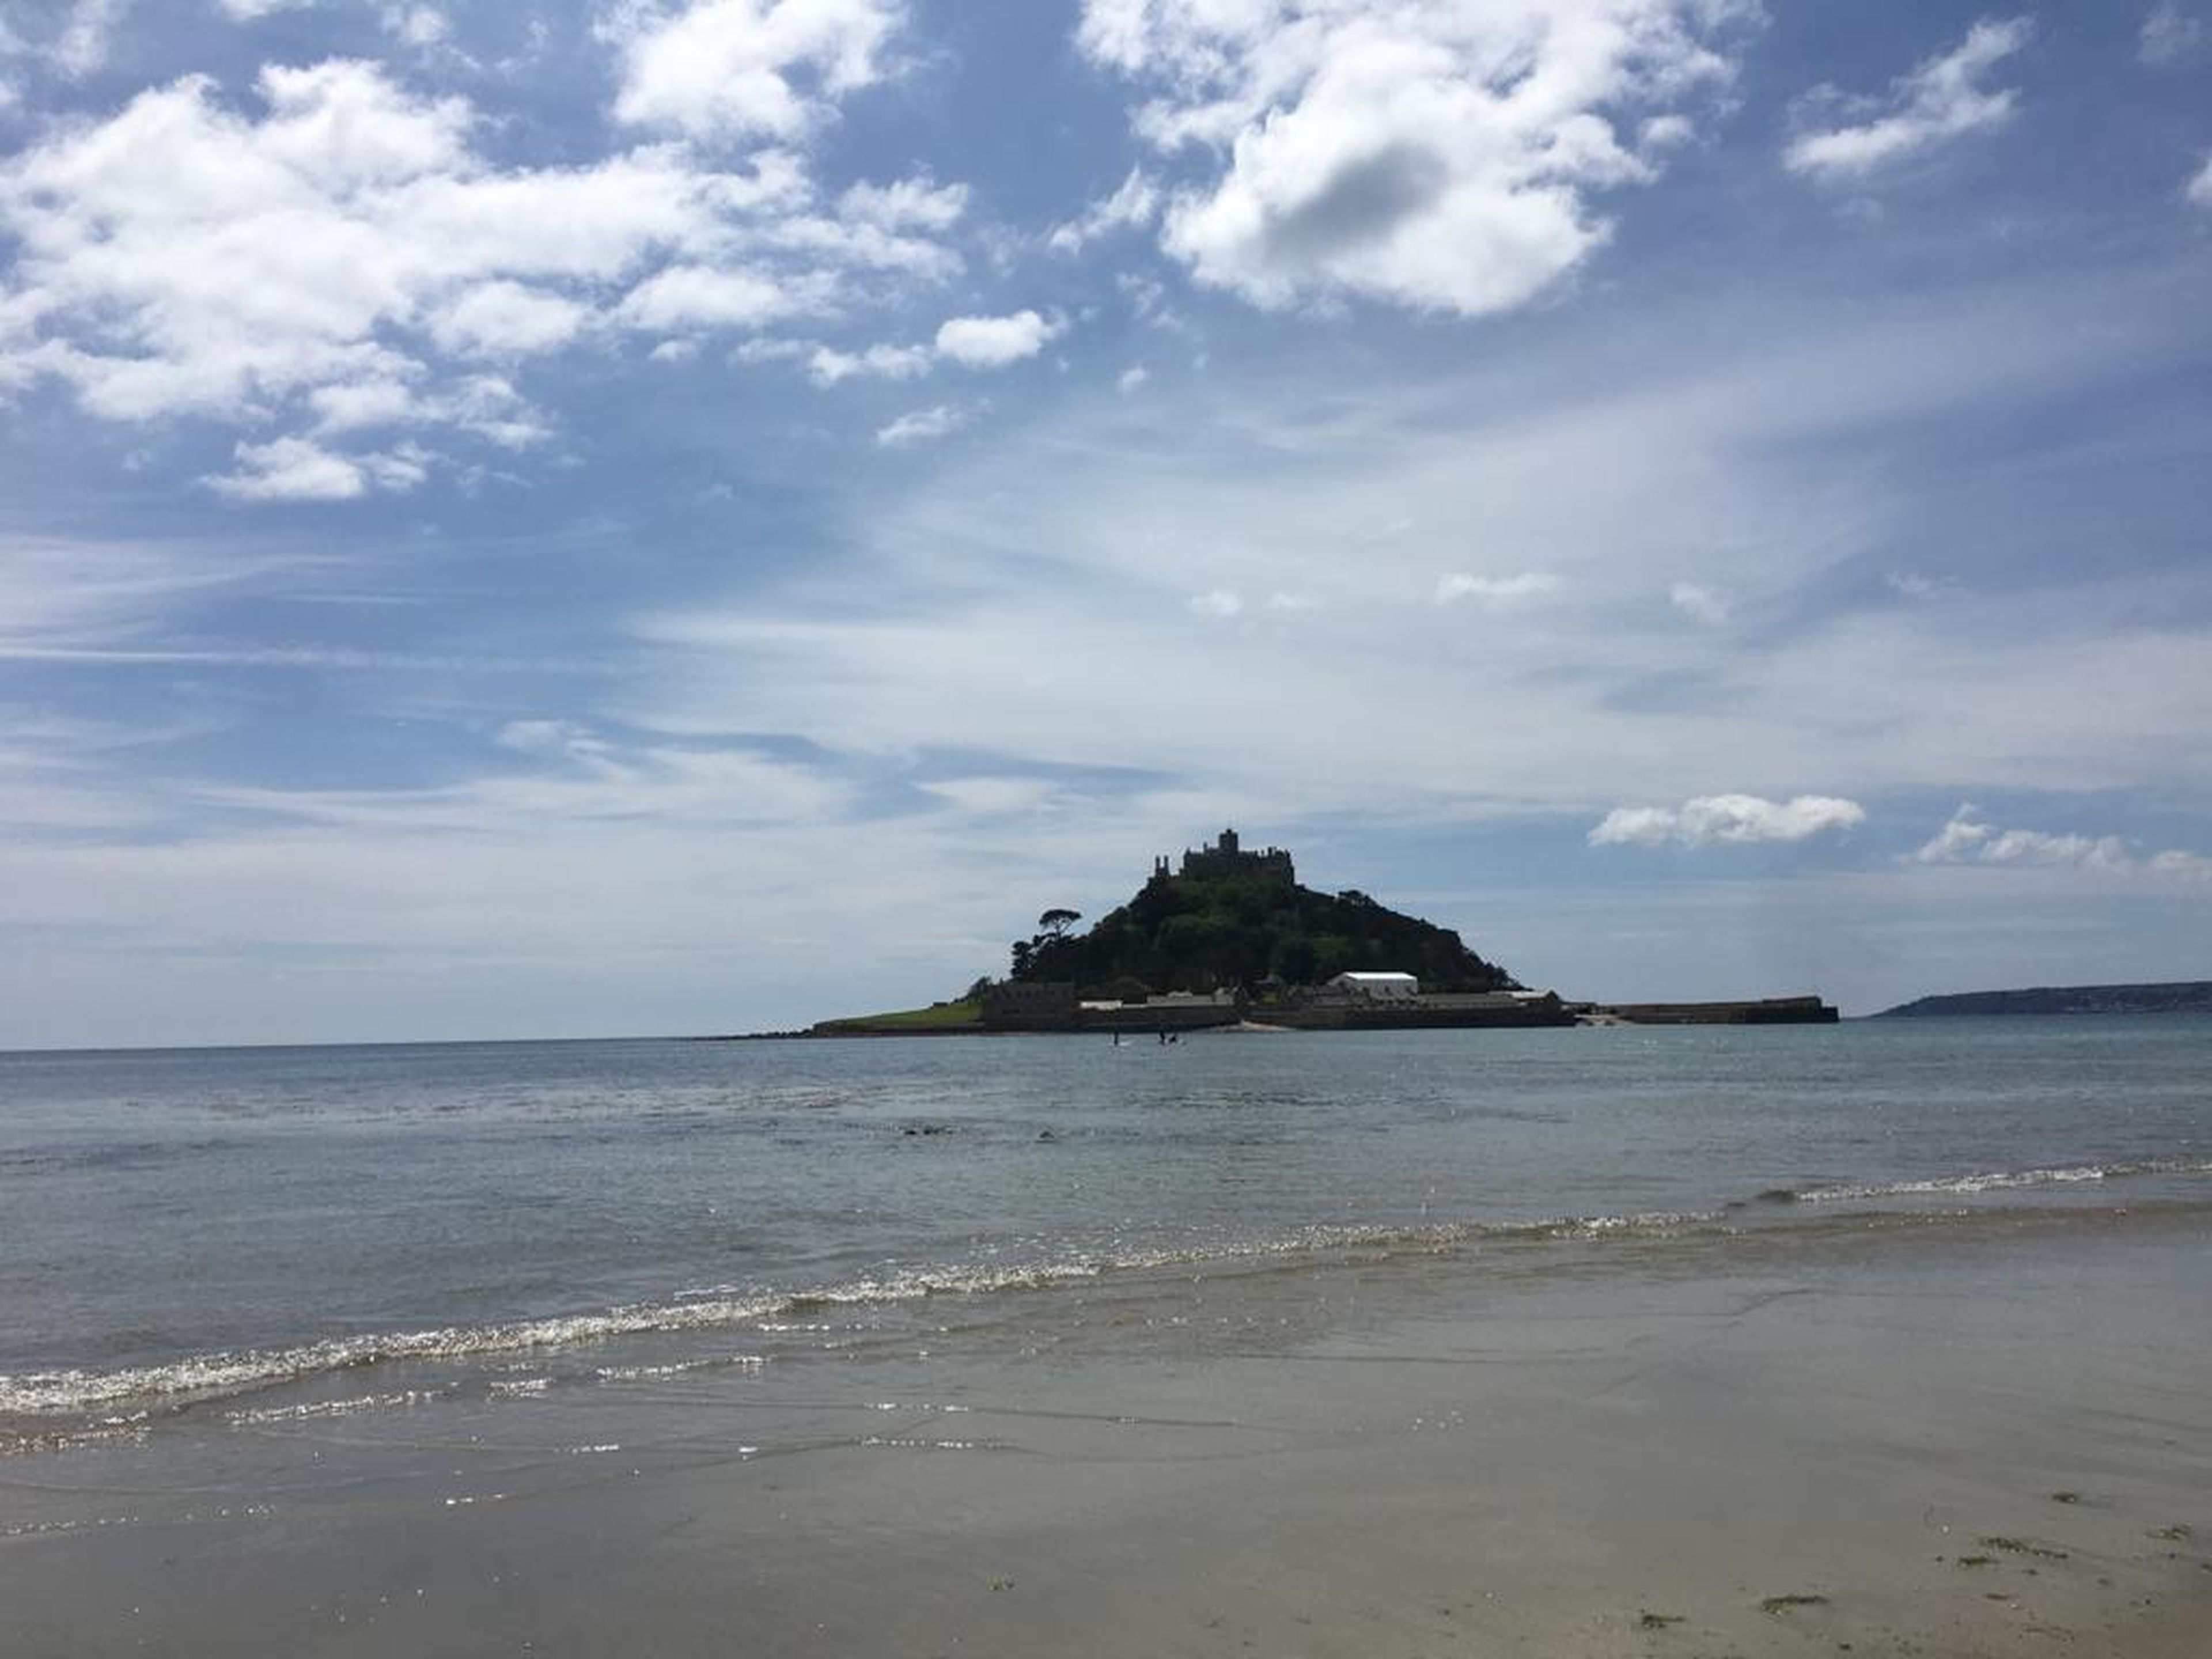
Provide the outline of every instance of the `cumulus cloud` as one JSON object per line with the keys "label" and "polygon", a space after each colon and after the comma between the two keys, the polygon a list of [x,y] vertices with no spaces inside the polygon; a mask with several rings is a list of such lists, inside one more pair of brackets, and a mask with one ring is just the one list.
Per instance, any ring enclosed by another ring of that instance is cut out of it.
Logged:
{"label": "cumulus cloud", "polygon": [[1808,96],[1801,117],[1808,125],[1786,146],[1784,160],[1789,169],[1824,183],[1855,183],[1960,138],[2005,125],[2014,115],[2018,94],[2012,88],[1989,89],[1984,83],[1992,70],[2025,47],[2033,33],[2029,18],[1977,21],[1957,47],[1919,64],[1893,84],[1886,99],[1852,98],[1825,86]]}
{"label": "cumulus cloud", "polygon": [[556,348],[574,338],[592,316],[590,307],[561,295],[502,279],[466,289],[434,314],[428,324],[433,338],[445,349],[459,353],[532,355]]}
{"label": "cumulus cloud", "polygon": [[282,438],[264,445],[240,444],[235,451],[239,471],[208,480],[222,495],[242,501],[344,501],[362,495],[369,483],[363,465],[301,439]]}
{"label": "cumulus cloud", "polygon": [[1469,603],[1488,612],[1503,611],[1557,592],[1562,585],[1559,578],[1546,573],[1528,572],[1502,577],[1453,572],[1438,578],[1433,599],[1439,607]]}
{"label": "cumulus cloud", "polygon": [[832,117],[836,98],[875,82],[883,73],[880,54],[902,21],[898,0],[699,0],[672,9],[647,0],[626,0],[601,23],[600,33],[620,48],[624,69],[613,112],[623,123],[659,128],[702,140],[766,137],[781,141],[801,140]]}
{"label": "cumulus cloud", "polygon": [[1863,823],[1866,814],[1858,803],[1838,798],[1802,794],[1782,803],[1748,794],[1726,794],[1689,799],[1679,807],[1653,806],[1618,808],[1610,812],[1586,837],[1590,845],[1680,846],[1695,848],[1720,845],[1802,842],[1824,833],[1844,831]]}
{"label": "cumulus cloud", "polygon": [[940,440],[965,425],[970,417],[969,411],[954,404],[939,404],[908,412],[878,430],[874,441],[884,447],[905,447]]}
{"label": "cumulus cloud", "polygon": [[2144,875],[2197,880],[2212,878],[2212,858],[2175,848],[2142,857],[2122,837],[1998,828],[1981,820],[1972,804],[1962,805],[1936,836],[1909,856],[1910,861],[1922,865],[1965,865],[2007,867],[2069,868],[2122,875]]}
{"label": "cumulus cloud", "polygon": [[755,328],[824,301],[824,295],[806,294],[760,270],[687,264],[670,266],[638,284],[623,301],[617,313],[623,321],[641,330],[659,332],[699,328]]}
{"label": "cumulus cloud", "polygon": [[234,21],[251,21],[278,12],[306,9],[316,3],[316,0],[217,0],[222,11]]}
{"label": "cumulus cloud", "polygon": [[1233,590],[1214,589],[1193,596],[1188,602],[1188,608],[1195,614],[1224,620],[1242,614],[1245,605],[1242,596]]}
{"label": "cumulus cloud", "polygon": [[[857,186],[824,204],[795,156],[769,149],[740,166],[720,167],[679,146],[647,146],[586,164],[535,169],[497,166],[477,149],[477,112],[465,99],[416,95],[377,64],[338,60],[261,71],[258,110],[234,106],[203,76],[143,91],[110,118],[61,127],[0,163],[0,231],[16,252],[0,280],[0,383],[59,380],[94,415],[126,422],[197,416],[261,428],[289,422],[302,438],[380,424],[445,424],[512,446],[543,432],[511,386],[495,396],[470,359],[525,360],[632,330],[661,337],[757,330],[773,321],[889,303],[959,267],[959,256],[934,238],[963,210],[964,192],[921,179]],[[230,493],[258,499],[250,468]]]}
{"label": "cumulus cloud", "polygon": [[816,384],[828,386],[854,377],[901,380],[927,374],[934,362],[929,350],[921,347],[875,343],[854,353],[824,346],[814,348],[807,360],[807,372]]}
{"label": "cumulus cloud", "polygon": [[[1078,38],[1084,52],[1150,94],[1135,116],[1139,132],[1164,155],[1192,148],[1218,161],[1218,177],[1176,193],[1164,209],[1164,246],[1204,281],[1268,307],[1345,294],[1469,315],[1524,304],[1574,268],[1608,233],[1590,193],[1653,179],[1658,159],[1623,131],[1728,82],[1734,68],[1718,42],[1730,24],[1757,11],[1747,0],[1457,0],[1390,7],[1347,0],[1087,0]],[[1062,229],[1078,246],[1091,228],[1081,220]],[[1679,125],[1656,129],[1670,145],[1684,136]]]}
{"label": "cumulus cloud", "polygon": [[964,216],[969,193],[965,185],[939,185],[926,177],[913,177],[881,185],[864,181],[849,187],[838,200],[842,216],[848,222],[895,232],[918,229],[937,234],[949,230]]}
{"label": "cumulus cloud", "polygon": [[939,356],[971,368],[1000,368],[1033,356],[1061,331],[1061,325],[1031,309],[1004,316],[971,316],[950,319],[939,328],[934,346]]}

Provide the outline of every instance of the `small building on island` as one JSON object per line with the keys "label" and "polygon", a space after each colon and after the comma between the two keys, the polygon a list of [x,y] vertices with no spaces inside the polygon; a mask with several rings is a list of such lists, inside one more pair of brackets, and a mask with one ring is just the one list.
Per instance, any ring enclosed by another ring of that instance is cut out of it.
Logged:
{"label": "small building on island", "polygon": [[1421,992],[1418,977],[1409,973],[1379,971],[1354,971],[1341,973],[1327,981],[1327,989],[1340,995],[1377,1002],[1413,1001],[1418,1000]]}

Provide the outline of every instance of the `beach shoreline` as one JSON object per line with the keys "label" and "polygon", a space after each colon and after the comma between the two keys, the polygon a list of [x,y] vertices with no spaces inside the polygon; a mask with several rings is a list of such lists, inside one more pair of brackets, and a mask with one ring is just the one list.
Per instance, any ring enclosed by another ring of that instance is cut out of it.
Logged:
{"label": "beach shoreline", "polygon": [[28,1654],[240,1653],[1362,1654],[1386,1659],[1440,1652],[2002,1654],[2050,1644],[2073,1654],[2194,1655],[2212,1633],[2212,1331],[2202,1316],[2203,1207],[1828,1230],[1769,1255],[1591,1245],[1536,1274],[1486,1272],[1483,1250],[1347,1258],[1322,1271],[1138,1282],[1071,1294],[1048,1324],[977,1304],[955,1340],[779,1374],[776,1365],[678,1368],[592,1390],[544,1388],[524,1363],[483,1398],[404,1402],[404,1368],[346,1392],[276,1390],[144,1437],[0,1462],[0,1649]]}

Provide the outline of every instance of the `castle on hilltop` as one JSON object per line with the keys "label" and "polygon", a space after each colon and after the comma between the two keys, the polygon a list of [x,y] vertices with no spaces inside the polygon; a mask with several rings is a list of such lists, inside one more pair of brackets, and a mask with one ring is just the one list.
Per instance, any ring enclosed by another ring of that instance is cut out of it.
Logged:
{"label": "castle on hilltop", "polygon": [[[1205,848],[1182,852],[1178,873],[1184,877],[1206,878],[1255,874],[1267,875],[1287,883],[1296,880],[1291,855],[1289,850],[1271,847],[1255,852],[1243,849],[1233,828],[1225,828],[1217,841]],[[1155,860],[1153,880],[1164,880],[1170,878],[1170,860],[1162,855]]]}

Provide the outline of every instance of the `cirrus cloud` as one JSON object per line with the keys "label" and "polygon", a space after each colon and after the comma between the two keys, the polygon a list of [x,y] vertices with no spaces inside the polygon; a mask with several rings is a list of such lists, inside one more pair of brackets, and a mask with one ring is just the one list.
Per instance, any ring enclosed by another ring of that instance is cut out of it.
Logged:
{"label": "cirrus cloud", "polygon": [[2011,88],[1988,89],[1982,82],[1996,66],[2024,48],[2033,34],[2033,22],[2022,18],[1978,21],[1957,47],[1922,63],[1894,83],[1887,99],[1852,99],[1832,88],[1819,88],[1806,102],[1807,118],[1843,116],[1841,124],[1803,131],[1784,149],[1787,168],[1823,182],[1855,183],[1968,135],[2003,126],[2014,116],[2017,94]]}

